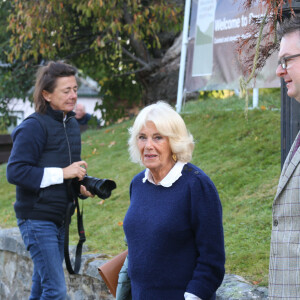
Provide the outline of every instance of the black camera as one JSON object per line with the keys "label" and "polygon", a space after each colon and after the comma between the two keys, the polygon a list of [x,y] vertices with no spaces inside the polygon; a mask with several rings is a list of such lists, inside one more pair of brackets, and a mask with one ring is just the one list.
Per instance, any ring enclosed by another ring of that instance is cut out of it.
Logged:
{"label": "black camera", "polygon": [[116,184],[114,181],[106,179],[101,179],[93,177],[86,175],[81,181],[77,181],[78,189],[80,189],[80,185],[84,185],[89,192],[93,194],[98,196],[99,198],[104,199],[109,198],[111,195],[111,191],[116,188]]}

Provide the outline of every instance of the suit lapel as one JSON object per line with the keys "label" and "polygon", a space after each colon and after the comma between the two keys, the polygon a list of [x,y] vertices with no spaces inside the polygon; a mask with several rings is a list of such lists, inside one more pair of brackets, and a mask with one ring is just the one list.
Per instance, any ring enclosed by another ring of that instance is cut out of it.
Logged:
{"label": "suit lapel", "polygon": [[275,198],[276,199],[279,195],[285,186],[292,175],[294,171],[298,165],[300,161],[300,146],[297,150],[292,159],[291,161],[290,158],[297,139],[300,132],[299,132],[292,146],[286,159],[280,176],[277,192]]}

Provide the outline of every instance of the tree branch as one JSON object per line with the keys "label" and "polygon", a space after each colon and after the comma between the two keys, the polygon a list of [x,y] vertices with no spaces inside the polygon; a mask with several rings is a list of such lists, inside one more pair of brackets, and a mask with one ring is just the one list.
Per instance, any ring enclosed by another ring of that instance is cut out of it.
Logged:
{"label": "tree branch", "polygon": [[142,68],[135,70],[126,72],[121,74],[114,74],[113,77],[118,78],[116,77],[128,76],[126,75],[136,74],[141,72],[148,71],[148,68]]}
{"label": "tree branch", "polygon": [[[148,60],[149,63],[149,54],[147,49],[143,44],[142,42],[136,39],[135,39],[133,34],[131,34],[129,38],[130,38],[130,41],[131,45],[135,51],[135,53],[139,53],[142,58],[143,56],[144,61]],[[128,11],[127,4],[125,0],[123,8],[124,12],[124,17],[125,23],[130,24],[134,23]]]}
{"label": "tree branch", "polygon": [[145,62],[141,59],[137,57],[126,49],[127,48],[122,47],[122,52],[131,58],[135,61],[142,65],[142,67],[143,65],[145,69],[148,69],[150,66],[151,65]]}

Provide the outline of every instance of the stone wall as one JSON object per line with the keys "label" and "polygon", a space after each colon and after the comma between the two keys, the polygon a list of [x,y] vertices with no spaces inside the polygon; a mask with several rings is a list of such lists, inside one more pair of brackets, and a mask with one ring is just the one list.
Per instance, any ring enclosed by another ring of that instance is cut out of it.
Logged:
{"label": "stone wall", "polygon": [[[0,229],[0,299],[21,300],[29,298],[30,293],[32,269],[33,265],[29,253],[25,248],[18,228]],[[98,267],[106,261],[105,256],[103,255],[88,254],[82,256],[82,265],[79,275],[70,275],[65,268],[65,275],[68,293],[68,300],[110,300],[115,298],[108,292],[107,287],[98,273]],[[69,250],[72,252],[72,248]]]}
{"label": "stone wall", "polygon": [[[0,299],[15,300],[22,300],[28,299],[30,292],[32,268],[32,262],[29,255],[24,246],[18,228],[12,228],[8,229],[0,229]],[[65,269],[65,275],[68,293],[67,300],[111,300],[115,298],[108,292],[107,287],[98,273],[98,267],[107,260],[106,256],[102,254],[88,254],[82,256],[82,263],[81,270],[79,275],[70,275]],[[217,300],[252,299],[267,299],[267,288],[254,286],[241,277],[236,275],[227,274],[222,284],[217,293]],[[71,252],[75,247],[71,247]]]}

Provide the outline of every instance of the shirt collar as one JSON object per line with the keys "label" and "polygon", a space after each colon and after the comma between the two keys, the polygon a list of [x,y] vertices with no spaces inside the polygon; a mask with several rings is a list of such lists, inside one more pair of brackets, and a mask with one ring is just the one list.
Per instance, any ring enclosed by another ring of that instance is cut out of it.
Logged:
{"label": "shirt collar", "polygon": [[[176,163],[166,176],[156,185],[160,185],[164,187],[170,187],[175,182],[182,176],[182,170],[184,166],[186,163],[185,162],[177,161]],[[145,183],[147,179],[150,183],[155,184],[151,173],[149,169],[147,168],[145,171],[145,175],[143,179],[142,178],[143,183]]]}

